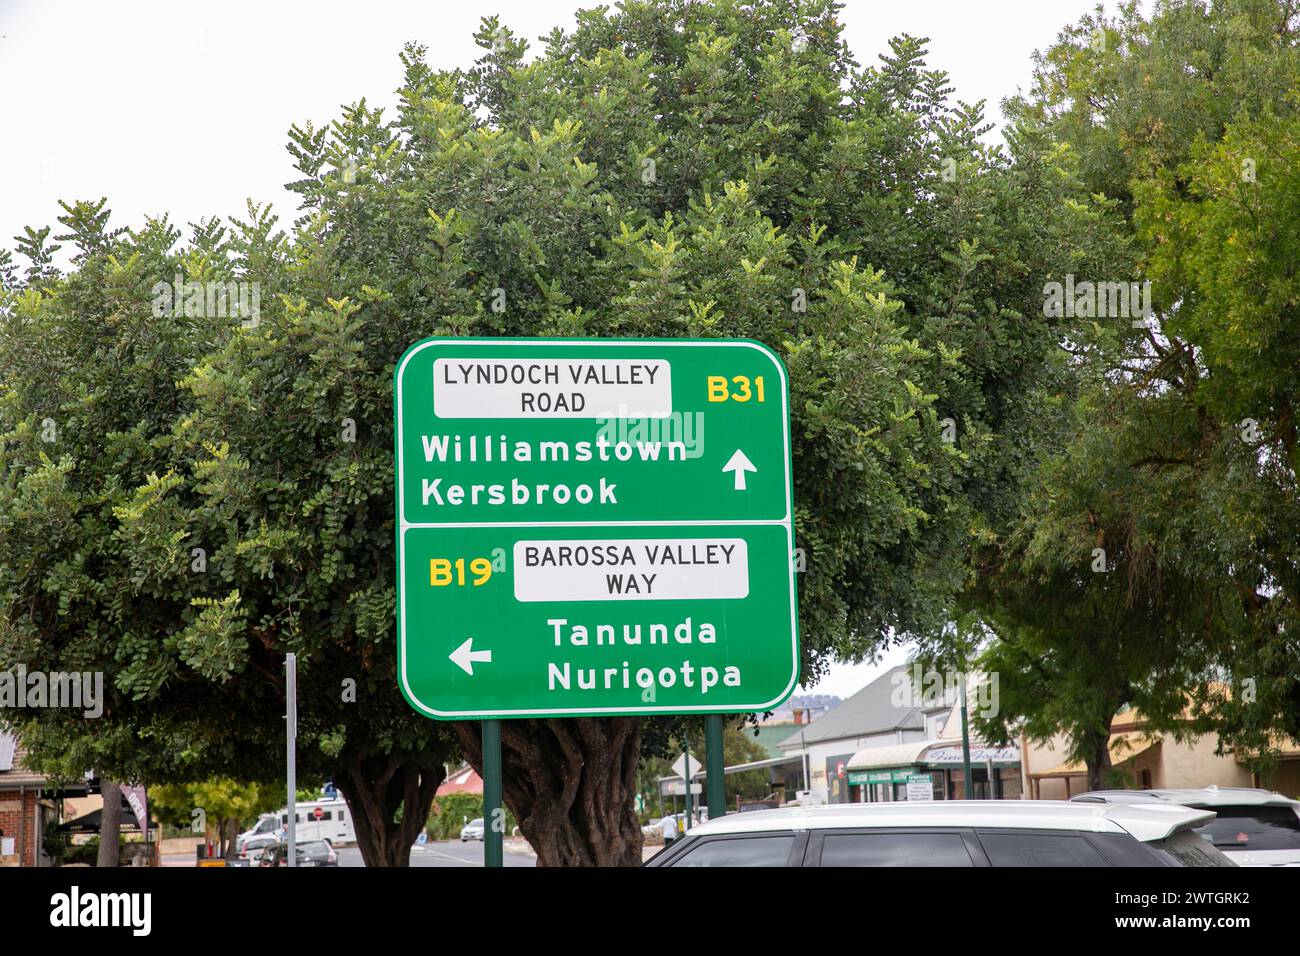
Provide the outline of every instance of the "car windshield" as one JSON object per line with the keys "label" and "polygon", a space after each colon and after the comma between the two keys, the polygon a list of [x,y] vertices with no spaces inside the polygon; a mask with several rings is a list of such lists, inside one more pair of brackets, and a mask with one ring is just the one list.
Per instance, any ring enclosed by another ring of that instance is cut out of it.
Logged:
{"label": "car windshield", "polygon": [[470,821],[469,826],[472,827],[481,828],[484,824],[484,818],[476,818]]}
{"label": "car windshield", "polygon": [[1237,865],[1204,838],[1191,831],[1184,829],[1162,840],[1152,841],[1149,846],[1170,856],[1179,864],[1186,867],[1233,867]]}
{"label": "car windshield", "polygon": [[1213,821],[1196,829],[1197,833],[1218,847],[1232,850],[1300,850],[1300,818],[1290,806],[1256,806],[1211,806],[1217,815]]}

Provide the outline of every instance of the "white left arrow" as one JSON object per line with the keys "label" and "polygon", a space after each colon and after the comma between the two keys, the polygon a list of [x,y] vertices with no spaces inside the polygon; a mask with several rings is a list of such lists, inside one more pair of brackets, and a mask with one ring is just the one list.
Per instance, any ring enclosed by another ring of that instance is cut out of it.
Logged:
{"label": "white left arrow", "polygon": [[488,650],[474,651],[472,647],[472,636],[450,654],[449,658],[469,675],[473,676],[473,669],[472,664],[476,662],[487,663],[492,662],[492,652]]}
{"label": "white left arrow", "polygon": [[734,472],[734,490],[746,490],[746,472],[756,472],[757,469],[741,449],[737,449],[722,469],[723,473]]}

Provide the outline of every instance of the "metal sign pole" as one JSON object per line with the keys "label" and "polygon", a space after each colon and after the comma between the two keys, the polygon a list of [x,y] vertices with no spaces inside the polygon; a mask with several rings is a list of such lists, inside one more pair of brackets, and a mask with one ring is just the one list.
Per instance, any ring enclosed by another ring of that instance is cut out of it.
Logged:
{"label": "metal sign pole", "polygon": [[287,780],[287,806],[288,810],[287,831],[287,866],[296,867],[296,744],[297,722],[296,677],[296,655],[290,652],[286,657],[286,706]]}
{"label": "metal sign pole", "polygon": [[723,719],[721,715],[714,714],[705,716],[707,803],[710,821],[726,815],[723,739]]}
{"label": "metal sign pole", "polygon": [[497,720],[483,720],[482,725],[484,804],[484,859],[486,867],[503,867],[503,844],[504,814],[501,809],[502,793],[501,721]]}
{"label": "metal sign pole", "polygon": [[692,780],[692,762],[690,756],[688,743],[684,768],[685,785],[684,790],[684,813],[683,832],[688,833],[691,825],[692,807],[692,796],[691,792]]}
{"label": "metal sign pole", "polygon": [[961,676],[960,689],[962,751],[965,799],[974,799],[974,784],[972,770],[969,737],[965,673]]}

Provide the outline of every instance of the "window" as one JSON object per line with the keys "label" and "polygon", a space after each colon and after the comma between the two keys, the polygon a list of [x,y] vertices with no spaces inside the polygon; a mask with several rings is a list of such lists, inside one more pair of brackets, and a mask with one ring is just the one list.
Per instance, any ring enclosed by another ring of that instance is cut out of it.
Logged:
{"label": "window", "polygon": [[1206,840],[1190,831],[1180,831],[1167,838],[1153,843],[1153,847],[1167,853],[1185,867],[1234,867],[1236,864]]}
{"label": "window", "polygon": [[999,768],[997,772],[1000,799],[1020,799],[1022,795],[1022,784],[1020,768]]}
{"label": "window", "polygon": [[676,867],[781,867],[786,866],[794,841],[794,834],[768,836],[705,840],[668,865]]}
{"label": "window", "polygon": [[1080,835],[1050,832],[1002,832],[980,831],[979,837],[992,865],[998,867],[1103,867],[1108,865],[1102,856]]}
{"label": "window", "polygon": [[345,821],[345,811],[341,810],[339,812],[339,820],[341,823]]}
{"label": "window", "polygon": [[1289,850],[1300,849],[1300,820],[1290,806],[1210,806],[1217,814],[1216,819],[1201,827],[1195,828],[1195,832],[1217,847],[1233,850]]}
{"label": "window", "polygon": [[835,833],[825,834],[820,864],[824,867],[918,867],[949,866],[972,867],[974,864],[960,834],[927,832]]}

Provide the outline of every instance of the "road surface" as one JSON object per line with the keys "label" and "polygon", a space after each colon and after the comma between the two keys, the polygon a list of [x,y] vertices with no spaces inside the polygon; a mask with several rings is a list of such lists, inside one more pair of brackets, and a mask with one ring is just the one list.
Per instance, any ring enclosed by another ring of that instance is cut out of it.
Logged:
{"label": "road surface", "polygon": [[[456,840],[430,843],[412,846],[410,864],[414,867],[483,867],[483,844],[475,841],[463,842]],[[340,866],[355,867],[364,866],[360,850],[355,847],[341,847],[337,850]],[[506,851],[504,855],[504,864],[508,867],[535,867],[536,857],[523,853],[513,853]]]}

